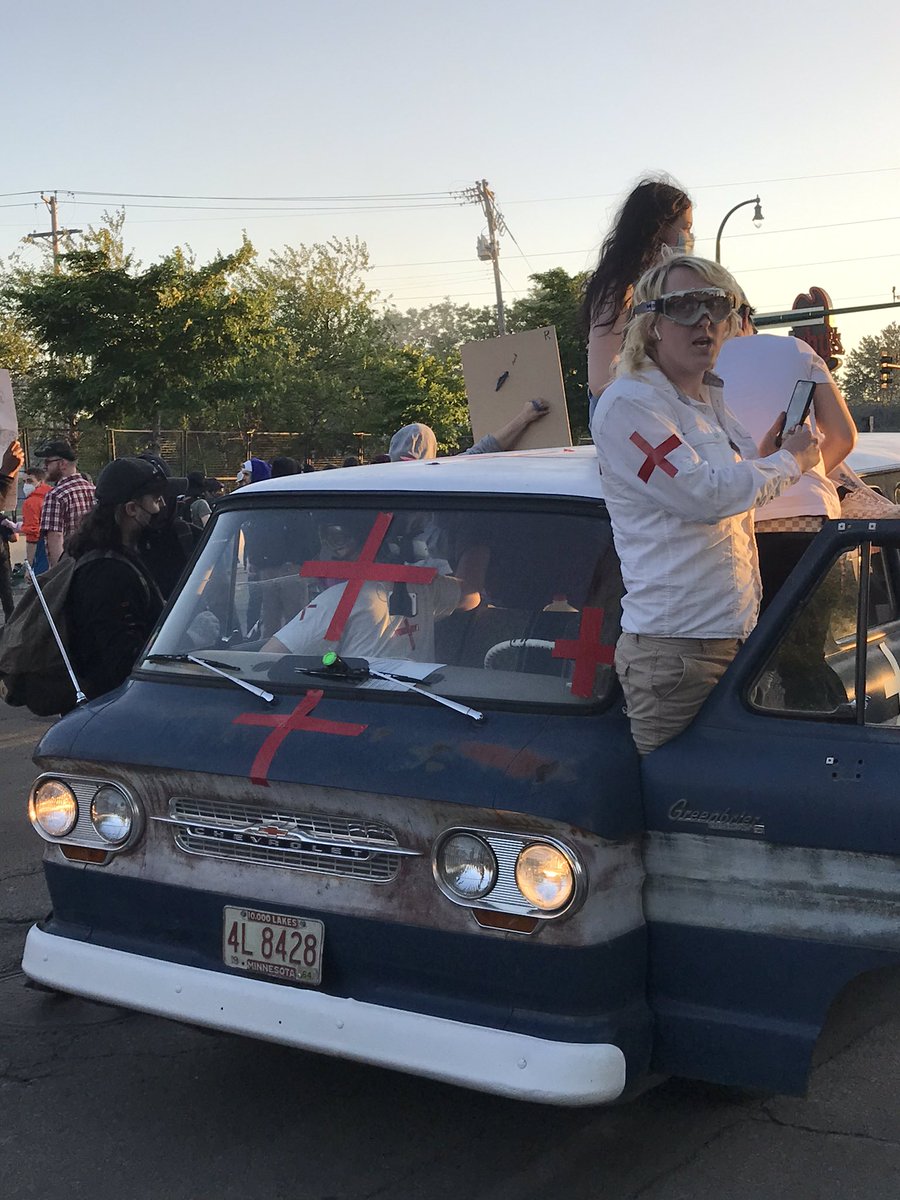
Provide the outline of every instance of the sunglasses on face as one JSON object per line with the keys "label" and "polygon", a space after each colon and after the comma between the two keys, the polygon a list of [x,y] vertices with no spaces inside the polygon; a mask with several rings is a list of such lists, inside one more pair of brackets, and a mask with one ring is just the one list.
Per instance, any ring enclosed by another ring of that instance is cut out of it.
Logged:
{"label": "sunglasses on face", "polygon": [[714,325],[723,322],[736,307],[736,298],[730,293],[718,288],[698,289],[669,293],[654,300],[645,301],[635,306],[634,315],[649,312],[658,313],[680,325],[688,326],[696,324],[705,314]]}

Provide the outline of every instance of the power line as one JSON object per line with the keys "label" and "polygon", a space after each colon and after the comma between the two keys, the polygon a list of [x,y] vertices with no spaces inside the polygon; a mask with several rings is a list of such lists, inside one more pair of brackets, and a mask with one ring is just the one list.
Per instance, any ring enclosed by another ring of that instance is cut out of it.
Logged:
{"label": "power line", "polygon": [[[344,202],[419,199],[452,196],[451,189],[419,192],[281,196],[231,196],[196,194],[139,193],[74,189],[55,189],[68,195],[95,196],[124,199],[152,199],[206,201],[284,203]],[[826,179],[888,173],[900,171],[900,165],[848,171],[691,185],[693,191]],[[506,204],[544,203],[613,198],[621,194],[618,190],[613,192],[565,196],[543,197],[506,201]],[[0,193],[0,199],[28,195],[39,195],[43,189]]]}
{"label": "power line", "polygon": [[[312,212],[333,214],[378,211],[405,211],[421,209],[450,208],[457,207],[456,203],[447,200],[415,203],[381,204],[360,205],[342,208],[309,206],[276,209],[240,206],[193,204],[158,204],[130,203],[125,206],[126,210],[138,209],[161,210],[230,212],[248,214],[273,214],[280,215],[301,212]],[[74,199],[68,202],[77,206],[104,207],[106,202],[96,201],[82,201]]]}
{"label": "power line", "polygon": [[[371,200],[412,199],[443,197],[449,198],[451,194],[449,189],[431,192],[390,193],[386,194],[284,196],[230,196],[146,193],[132,193],[78,189],[54,189],[68,196],[80,195],[112,198],[139,199],[188,200],[238,202],[295,203]],[[41,189],[33,189],[27,191],[0,193],[0,198],[36,194],[40,194]]]}

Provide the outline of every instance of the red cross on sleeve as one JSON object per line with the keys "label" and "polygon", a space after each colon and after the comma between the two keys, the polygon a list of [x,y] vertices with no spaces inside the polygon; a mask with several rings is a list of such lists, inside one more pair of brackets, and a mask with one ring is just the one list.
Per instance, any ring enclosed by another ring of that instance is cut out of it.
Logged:
{"label": "red cross on sleeve", "polygon": [[601,644],[601,639],[604,609],[585,607],[582,612],[578,639],[557,639],[552,652],[553,658],[565,658],[574,660],[574,668],[571,685],[572,696],[587,698],[593,697],[596,672],[598,665],[613,665],[614,647]]}
{"label": "red cross on sleeve", "polygon": [[683,443],[674,433],[656,447],[652,445],[636,431],[631,435],[629,440],[637,446],[646,456],[645,460],[637,473],[640,480],[646,484],[657,467],[670,477],[674,477],[677,473],[677,468],[667,460],[666,456]]}
{"label": "red cross on sleeve", "polygon": [[309,715],[322,699],[325,692],[320,689],[310,689],[291,712],[279,715],[261,712],[242,713],[234,719],[233,724],[269,727],[273,730],[264,741],[255,758],[250,771],[251,782],[261,786],[268,786],[268,773],[277,750],[291,732],[305,731],[353,737],[358,736],[366,729],[366,725],[324,720]]}
{"label": "red cross on sleeve", "polygon": [[398,564],[376,563],[375,559],[393,517],[393,513],[379,513],[356,561],[306,561],[300,571],[302,577],[322,577],[348,580],[325,635],[325,641],[339,641],[364,583],[379,581],[430,584],[437,574],[436,568],[415,567]]}

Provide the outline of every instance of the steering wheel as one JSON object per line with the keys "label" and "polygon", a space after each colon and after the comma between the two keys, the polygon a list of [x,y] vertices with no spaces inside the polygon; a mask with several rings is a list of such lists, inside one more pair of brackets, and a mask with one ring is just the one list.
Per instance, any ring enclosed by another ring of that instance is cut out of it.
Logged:
{"label": "steering wheel", "polygon": [[555,646],[555,642],[542,639],[522,638],[501,641],[488,649],[485,655],[483,665],[485,669],[496,669],[494,665],[495,660],[506,652],[524,649],[537,649],[552,652]]}

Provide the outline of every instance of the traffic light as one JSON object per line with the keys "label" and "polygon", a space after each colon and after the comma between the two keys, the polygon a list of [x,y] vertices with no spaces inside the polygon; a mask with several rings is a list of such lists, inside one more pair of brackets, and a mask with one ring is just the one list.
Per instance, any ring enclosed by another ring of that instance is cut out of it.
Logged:
{"label": "traffic light", "polygon": [[880,359],[879,385],[881,390],[888,390],[890,380],[891,362],[891,355],[882,353]]}

